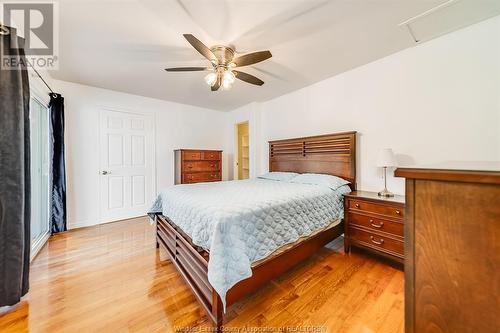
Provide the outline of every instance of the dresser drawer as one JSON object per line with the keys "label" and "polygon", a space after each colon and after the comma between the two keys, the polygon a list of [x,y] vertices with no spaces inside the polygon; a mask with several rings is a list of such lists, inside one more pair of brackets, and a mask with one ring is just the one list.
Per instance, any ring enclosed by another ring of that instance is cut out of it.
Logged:
{"label": "dresser drawer", "polygon": [[349,237],[352,242],[356,242],[362,245],[382,251],[399,257],[403,257],[404,253],[404,242],[399,240],[394,239],[386,236],[383,236],[377,233],[363,230],[357,228],[349,225]]}
{"label": "dresser drawer", "polygon": [[398,208],[393,206],[375,203],[366,201],[351,199],[348,202],[348,208],[351,210],[356,210],[363,211],[369,213],[375,213],[392,217],[403,218],[404,214],[404,208]]}
{"label": "dresser drawer", "polygon": [[212,172],[207,174],[207,180],[210,181],[220,181],[222,180],[220,172]]}
{"label": "dresser drawer", "polygon": [[220,170],[220,162],[218,161],[188,161],[183,163],[183,172],[189,172],[212,171],[216,171]]}
{"label": "dresser drawer", "polygon": [[349,224],[355,226],[359,226],[375,231],[380,231],[391,234],[396,236],[403,237],[404,235],[404,225],[400,222],[396,222],[388,220],[361,214],[357,213],[349,212],[348,215]]}
{"label": "dresser drawer", "polygon": [[221,180],[221,176],[220,172],[205,172],[201,173],[187,173],[183,174],[183,183],[205,182],[215,181],[219,181]]}
{"label": "dresser drawer", "polygon": [[221,158],[221,152],[213,151],[206,151],[202,152],[202,159],[205,160],[220,160]]}
{"label": "dresser drawer", "polygon": [[197,151],[182,151],[182,159],[185,160],[201,160],[202,154],[201,152]]}

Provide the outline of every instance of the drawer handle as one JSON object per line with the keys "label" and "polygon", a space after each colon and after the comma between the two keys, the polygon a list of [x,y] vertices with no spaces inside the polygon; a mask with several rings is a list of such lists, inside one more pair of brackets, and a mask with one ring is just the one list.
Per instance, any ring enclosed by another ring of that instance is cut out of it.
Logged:
{"label": "drawer handle", "polygon": [[379,224],[375,224],[374,222],[375,221],[371,219],[370,222],[371,226],[375,227],[376,228],[382,228],[384,224],[384,222],[380,221]]}
{"label": "drawer handle", "polygon": [[357,202],[355,205],[356,208],[360,208],[360,206]]}
{"label": "drawer handle", "polygon": [[373,243],[378,245],[382,245],[384,243],[384,239],[380,238],[380,240],[379,241],[375,240],[376,239],[372,236],[370,236],[370,238],[372,242]]}
{"label": "drawer handle", "polygon": [[215,164],[211,164],[210,167],[214,168],[215,166]]}
{"label": "drawer handle", "polygon": [[398,210],[396,210],[396,214],[400,215],[402,213]]}
{"label": "drawer handle", "polygon": [[191,165],[187,165],[187,169],[188,168],[190,169],[194,167]]}

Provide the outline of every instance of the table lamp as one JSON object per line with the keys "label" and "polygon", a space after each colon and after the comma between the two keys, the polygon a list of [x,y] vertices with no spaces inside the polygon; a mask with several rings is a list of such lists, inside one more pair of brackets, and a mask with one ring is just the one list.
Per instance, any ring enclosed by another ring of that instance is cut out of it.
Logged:
{"label": "table lamp", "polygon": [[381,167],[384,168],[384,188],[382,191],[378,192],[378,195],[382,197],[392,197],[395,195],[394,194],[387,190],[387,168],[389,167],[393,167],[397,166],[397,162],[394,155],[393,151],[389,148],[386,148],[379,151],[377,162],[377,167]]}

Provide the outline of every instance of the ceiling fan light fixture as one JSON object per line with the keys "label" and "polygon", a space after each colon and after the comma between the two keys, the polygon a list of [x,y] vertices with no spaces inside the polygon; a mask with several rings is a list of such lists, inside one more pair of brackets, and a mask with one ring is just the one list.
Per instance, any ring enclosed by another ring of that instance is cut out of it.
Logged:
{"label": "ceiling fan light fixture", "polygon": [[226,81],[231,84],[235,82],[236,77],[234,73],[232,71],[228,70],[226,70],[223,75],[223,80]]}
{"label": "ceiling fan light fixture", "polygon": [[213,72],[212,72],[205,76],[205,82],[210,86],[212,86],[216,83],[217,79],[217,74]]}
{"label": "ceiling fan light fixture", "polygon": [[224,80],[222,84],[223,91],[224,90],[230,90],[232,86],[232,85],[233,84],[228,81]]}
{"label": "ceiling fan light fixture", "polygon": [[232,85],[235,81],[236,77],[234,73],[232,71],[228,70],[227,70],[223,73],[222,82],[222,86],[224,90],[229,90],[232,86]]}

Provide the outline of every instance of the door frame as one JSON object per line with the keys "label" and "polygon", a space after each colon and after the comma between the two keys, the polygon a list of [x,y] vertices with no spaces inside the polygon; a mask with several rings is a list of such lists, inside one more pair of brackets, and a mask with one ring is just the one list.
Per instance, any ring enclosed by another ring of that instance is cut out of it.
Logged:
{"label": "door frame", "polygon": [[[47,219],[46,224],[47,228],[47,232],[45,233],[39,238],[33,242],[31,242],[31,234],[29,235],[30,239],[30,263],[34,259],[47,242],[51,235],[50,219],[51,213],[50,214],[51,206],[50,194],[51,182],[51,174],[52,170],[50,168],[50,147],[48,147],[47,152],[49,156],[47,156],[49,165],[47,185],[47,203]],[[30,98],[35,100],[42,105],[46,107],[47,111],[47,122],[48,140],[50,140],[50,115],[49,104],[50,100],[43,94],[39,90],[36,86],[32,87],[30,84]],[[49,141],[47,141],[47,145],[49,145]],[[32,222],[30,218],[30,223]],[[30,103],[31,106],[31,100]],[[31,113],[31,107],[30,110]],[[31,138],[31,132],[30,135]],[[30,191],[31,194],[31,188]]]}
{"label": "door frame", "polygon": [[100,105],[102,106],[98,106],[99,112],[98,116],[99,120],[98,122],[99,126],[98,135],[99,157],[99,168],[97,171],[99,178],[98,194],[99,202],[99,224],[110,223],[117,221],[104,221],[102,211],[102,198],[101,193],[102,183],[101,170],[100,170],[102,163],[100,150],[102,141],[101,143],[102,132],[101,125],[102,113],[108,111],[125,113],[135,115],[146,116],[150,116],[152,119],[152,148],[153,154],[151,163],[152,163],[153,182],[152,187],[152,199],[157,195],[157,188],[156,149],[156,112],[152,111],[146,111],[142,110],[140,111],[117,107],[104,106]]}
{"label": "door frame", "polygon": [[[234,147],[235,147],[234,151],[235,153],[233,167],[233,179],[238,180],[240,180],[239,175],[239,153],[240,155],[239,148],[239,125],[247,123],[246,124],[248,125],[249,145],[249,167],[251,172],[251,164],[250,162],[252,158],[250,153],[251,149],[251,131],[250,120],[247,120],[249,119],[238,122],[237,121],[234,125]],[[249,173],[249,179],[250,177],[250,171]]]}

